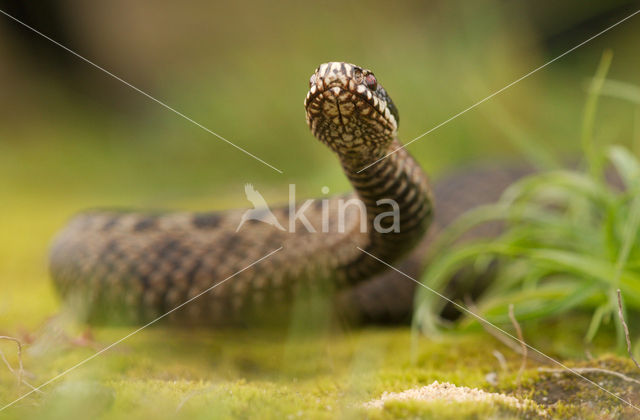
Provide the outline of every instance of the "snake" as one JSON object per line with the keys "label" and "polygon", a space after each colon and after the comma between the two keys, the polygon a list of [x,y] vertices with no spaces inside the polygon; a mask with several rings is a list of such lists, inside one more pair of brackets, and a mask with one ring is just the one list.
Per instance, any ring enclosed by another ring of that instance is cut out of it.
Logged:
{"label": "snake", "polygon": [[[398,139],[399,111],[372,71],[347,62],[328,62],[318,66],[309,79],[309,88],[304,102],[306,121],[313,135],[334,153],[353,188],[352,192],[273,209],[263,209],[246,219],[246,209],[200,212],[166,212],[102,209],[85,211],[73,217],[55,238],[50,250],[50,272],[56,289],[67,307],[89,322],[142,323],[166,316],[168,322],[202,325],[233,325],[278,318],[290,312],[295,303],[316,295],[329,296],[336,305],[360,319],[377,320],[399,319],[411,311],[413,283],[388,271],[388,266],[413,260],[411,272],[415,272],[422,251],[454,215],[475,203],[446,196],[452,191],[461,191],[460,177],[454,177],[434,188],[420,165]],[[468,171],[462,182],[482,184],[475,195],[487,200],[507,182],[481,182],[486,179]],[[443,194],[443,217],[434,219],[434,190]]]}

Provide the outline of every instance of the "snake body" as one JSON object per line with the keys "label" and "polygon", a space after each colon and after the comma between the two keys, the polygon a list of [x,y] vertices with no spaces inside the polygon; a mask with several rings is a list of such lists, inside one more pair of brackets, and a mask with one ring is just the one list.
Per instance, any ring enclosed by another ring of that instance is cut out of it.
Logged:
{"label": "snake body", "polygon": [[[241,322],[249,315],[265,317],[284,307],[301,292],[350,290],[384,271],[385,266],[367,253],[391,265],[406,256],[420,241],[430,224],[433,212],[431,192],[425,173],[404,148],[383,158],[401,146],[397,136],[399,116],[396,107],[371,71],[349,63],[331,62],[320,65],[310,78],[310,88],[305,100],[306,120],[313,134],[336,154],[345,173],[354,188],[354,193],[317,201],[305,209],[303,217],[296,218],[299,209],[286,207],[274,210],[273,214],[289,229],[284,231],[256,220],[248,220],[237,233],[243,210],[200,213],[151,213],[147,212],[89,211],[76,216],[57,237],[52,246],[50,268],[54,283],[65,301],[81,310],[89,321],[112,320],[131,322],[145,322],[163,314],[206,290],[211,289],[179,310],[171,313],[169,319],[198,324],[223,324]],[[398,219],[388,216],[390,199],[397,204]],[[352,211],[345,211],[345,204],[356,199]],[[366,209],[364,217],[360,205]]]}

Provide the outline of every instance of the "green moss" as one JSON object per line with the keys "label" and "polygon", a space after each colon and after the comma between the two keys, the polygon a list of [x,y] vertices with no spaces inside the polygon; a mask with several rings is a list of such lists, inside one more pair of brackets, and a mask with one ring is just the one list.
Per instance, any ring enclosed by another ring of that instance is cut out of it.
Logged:
{"label": "green moss", "polygon": [[[385,391],[396,392],[429,384],[435,380],[528,398],[547,408],[552,417],[619,415],[631,413],[625,407],[593,386],[569,374],[540,372],[531,362],[518,387],[516,379],[521,358],[482,332],[445,335],[436,341],[421,337],[413,349],[410,329],[372,329],[344,332],[327,331],[293,337],[285,331],[216,331],[153,328],[136,335],[43,389],[44,395],[32,395],[2,413],[12,418],[69,418],[78,415],[106,418],[227,418],[231,417],[304,418],[368,417],[373,418],[519,418],[534,413],[496,404],[466,404],[429,403],[410,401],[388,403],[382,410],[364,409],[362,403],[380,397]],[[46,351],[42,351],[43,342],[37,341],[28,347],[24,361],[30,383],[39,384],[94,353],[93,349],[60,341],[50,341]],[[639,377],[633,366],[624,359],[606,356],[595,361],[576,363],[581,367],[596,366]],[[623,396],[633,398],[639,387],[606,375],[588,377]],[[15,378],[5,370],[0,370],[0,399],[7,403],[28,390],[24,387],[17,388]],[[104,328],[94,330],[97,342],[103,345],[114,341],[129,331],[123,328]],[[507,372],[503,371],[492,353],[497,350],[507,358]],[[486,374],[497,373],[497,385],[488,384]]]}

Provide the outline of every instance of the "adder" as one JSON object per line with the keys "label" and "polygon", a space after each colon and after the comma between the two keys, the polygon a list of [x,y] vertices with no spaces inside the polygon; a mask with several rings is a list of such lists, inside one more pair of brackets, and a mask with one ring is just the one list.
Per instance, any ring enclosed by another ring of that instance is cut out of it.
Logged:
{"label": "adder", "polygon": [[368,255],[373,255],[389,264],[398,264],[411,275],[418,275],[423,251],[443,227],[465,210],[475,205],[493,200],[519,173],[500,170],[469,171],[445,179],[432,190],[423,170],[398,139],[399,113],[391,98],[371,71],[349,63],[329,62],[319,66],[309,79],[309,90],[304,101],[307,123],[314,136],[334,152],[354,189],[354,193],[318,200],[303,210],[284,206],[272,212],[287,230],[254,219],[247,221],[237,233],[244,210],[199,213],[187,212],[165,213],[104,210],[87,211],[76,216],[55,238],[50,255],[50,271],[56,287],[65,301],[90,322],[148,322],[206,290],[211,289],[167,317],[173,322],[210,325],[233,324],[268,318],[303,296],[323,293],[333,297],[335,308],[353,320],[379,322],[406,319],[411,310],[414,285],[410,280],[385,272],[385,265]]}

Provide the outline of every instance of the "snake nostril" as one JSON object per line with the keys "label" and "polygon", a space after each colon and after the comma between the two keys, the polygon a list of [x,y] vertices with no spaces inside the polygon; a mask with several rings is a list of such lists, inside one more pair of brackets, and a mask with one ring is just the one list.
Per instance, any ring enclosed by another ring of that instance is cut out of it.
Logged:
{"label": "snake nostril", "polygon": [[357,67],[353,69],[353,77],[356,83],[361,83],[363,79],[363,72],[361,68]]}

